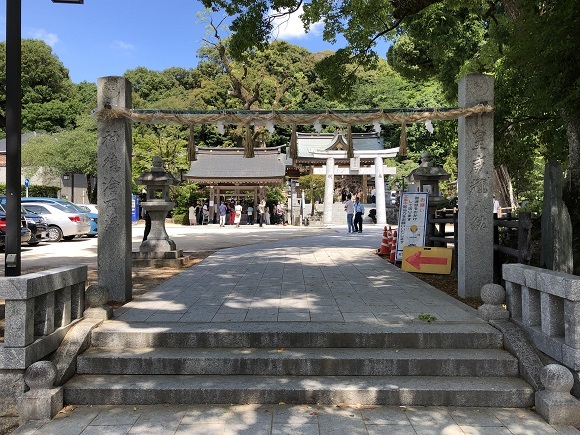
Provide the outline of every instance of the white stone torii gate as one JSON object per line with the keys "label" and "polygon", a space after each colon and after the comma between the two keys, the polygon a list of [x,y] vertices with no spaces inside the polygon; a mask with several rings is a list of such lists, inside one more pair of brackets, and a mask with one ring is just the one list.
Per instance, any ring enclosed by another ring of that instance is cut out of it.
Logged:
{"label": "white stone torii gate", "polygon": [[[334,189],[334,175],[340,171],[342,175],[375,175],[375,182],[376,198],[385,198],[384,174],[392,175],[396,174],[396,168],[383,165],[383,158],[394,158],[399,151],[399,147],[381,150],[355,150],[348,173],[342,169],[346,170],[348,168],[335,168],[335,159],[347,159],[347,152],[338,150],[320,151],[316,151],[311,154],[316,158],[326,159],[326,165],[321,168],[314,168],[314,174],[326,174],[325,184],[324,205],[323,221],[324,225],[332,225],[333,215]],[[386,201],[376,201],[377,221],[378,224],[386,224]],[[363,158],[367,159],[374,158],[375,164],[368,168],[362,168],[353,166],[353,160],[357,162],[359,158]]]}

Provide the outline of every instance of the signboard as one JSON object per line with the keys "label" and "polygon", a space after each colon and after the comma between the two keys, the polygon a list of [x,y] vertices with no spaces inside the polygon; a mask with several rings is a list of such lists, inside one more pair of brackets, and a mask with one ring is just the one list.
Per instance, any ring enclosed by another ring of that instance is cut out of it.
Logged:
{"label": "signboard", "polygon": [[137,195],[132,195],[132,199],[131,208],[132,212],[131,214],[132,218],[132,222],[136,222],[140,220],[139,211],[139,196]]}
{"label": "signboard", "polygon": [[396,251],[396,261],[402,261],[403,257],[403,250],[405,246],[424,246],[425,241],[428,205],[428,193],[422,192],[402,192],[400,199],[400,205]]}
{"label": "signboard", "polygon": [[[375,167],[376,166],[372,165],[368,167],[361,167],[357,170],[353,170],[349,167],[342,167],[334,166],[334,176],[343,175],[375,175]],[[396,175],[396,167],[383,166],[383,175]],[[326,166],[324,165],[321,167],[313,167],[313,173],[317,175],[326,175]]]}
{"label": "signboard", "polygon": [[350,158],[350,169],[353,170],[359,170],[360,168],[360,157],[352,157],[354,158]]}
{"label": "signboard", "polygon": [[409,272],[421,273],[444,274],[451,274],[452,253],[452,249],[440,247],[426,247],[408,246],[403,248],[402,269]]}

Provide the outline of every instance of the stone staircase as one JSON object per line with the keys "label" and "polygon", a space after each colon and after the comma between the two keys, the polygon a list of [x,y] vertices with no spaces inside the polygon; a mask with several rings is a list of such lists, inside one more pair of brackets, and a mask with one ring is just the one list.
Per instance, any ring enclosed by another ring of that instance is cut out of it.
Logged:
{"label": "stone staircase", "polygon": [[502,333],[485,323],[430,323],[416,322],[400,324],[281,322],[231,323],[130,323],[108,321],[92,332],[90,349],[78,358],[76,375],[64,387],[65,404],[249,403],[287,403],[421,405],[460,406],[528,407],[533,405],[534,390],[518,376],[518,360],[502,349]]}

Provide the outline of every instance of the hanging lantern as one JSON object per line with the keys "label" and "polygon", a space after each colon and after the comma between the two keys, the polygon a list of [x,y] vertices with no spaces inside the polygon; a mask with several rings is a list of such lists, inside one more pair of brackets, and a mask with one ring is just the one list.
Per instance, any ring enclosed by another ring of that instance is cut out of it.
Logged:
{"label": "hanging lantern", "polygon": [[216,125],[217,125],[217,129],[219,133],[219,134],[223,135],[225,134],[225,130],[223,122],[219,121],[218,121]]}
{"label": "hanging lantern", "polygon": [[266,124],[266,127],[270,134],[273,134],[275,130],[274,125],[272,121],[268,121]]}
{"label": "hanging lantern", "polygon": [[431,120],[427,120],[425,123],[425,127],[428,132],[432,134],[434,131],[434,127]]}
{"label": "hanging lantern", "polygon": [[321,133],[322,129],[322,124],[321,126],[320,120],[316,119],[313,124],[313,126],[315,130],[317,133]]}
{"label": "hanging lantern", "polygon": [[381,125],[379,121],[377,120],[376,119],[373,123],[373,128],[376,133],[379,134],[381,133]]}

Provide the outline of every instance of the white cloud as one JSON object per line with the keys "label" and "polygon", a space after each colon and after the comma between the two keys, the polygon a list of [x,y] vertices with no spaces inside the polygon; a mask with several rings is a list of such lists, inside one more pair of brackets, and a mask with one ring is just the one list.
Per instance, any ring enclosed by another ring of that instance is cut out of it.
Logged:
{"label": "white cloud", "polygon": [[[311,25],[308,34],[305,31],[304,26],[300,18],[303,13],[303,9],[301,5],[298,10],[290,15],[286,15],[273,21],[273,27],[272,36],[276,39],[289,40],[302,39],[306,37],[310,34],[319,35],[322,33],[323,23],[322,21],[315,23]],[[274,11],[270,11],[270,13],[274,13]]]}
{"label": "white cloud", "polygon": [[123,51],[131,51],[135,49],[134,45],[131,44],[123,41],[117,40],[113,42],[112,47],[112,48],[117,49]]}
{"label": "white cloud", "polygon": [[30,29],[27,33],[31,38],[42,40],[48,45],[52,48],[59,40],[58,36],[54,33],[50,33],[43,29]]}

